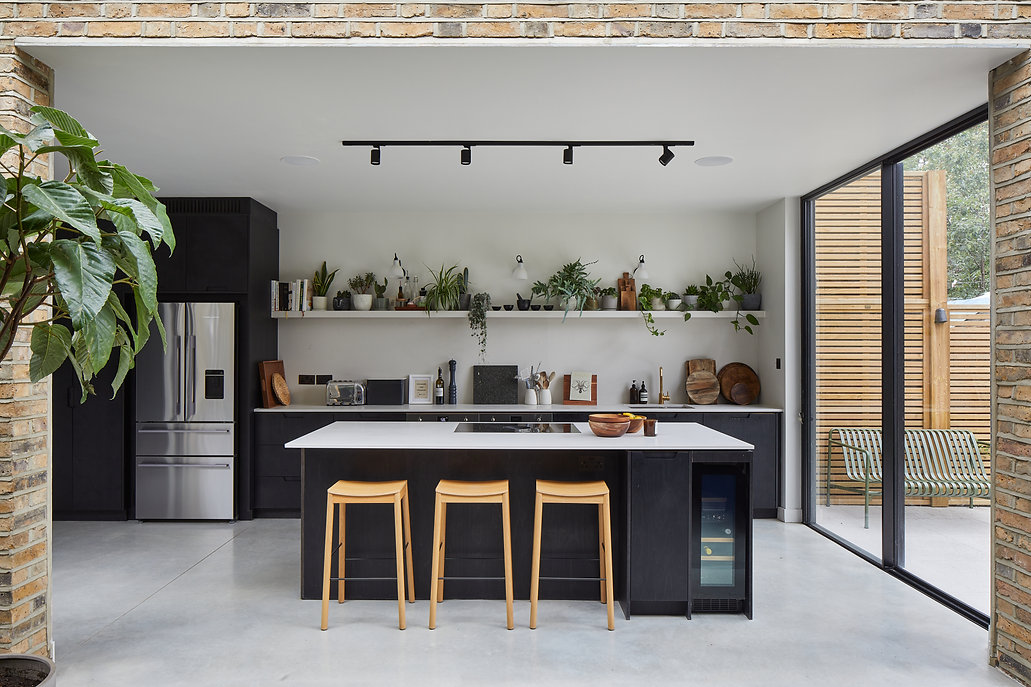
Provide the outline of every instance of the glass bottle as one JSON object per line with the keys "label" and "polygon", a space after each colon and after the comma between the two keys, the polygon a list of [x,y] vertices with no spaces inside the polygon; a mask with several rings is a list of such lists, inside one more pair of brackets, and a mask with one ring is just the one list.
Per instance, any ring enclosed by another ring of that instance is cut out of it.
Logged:
{"label": "glass bottle", "polygon": [[435,405],[444,405],[444,383],[442,375],[442,368],[438,367],[438,377],[435,383]]}
{"label": "glass bottle", "polygon": [[632,385],[629,392],[629,404],[636,404],[640,403],[639,396],[639,391],[636,385],[636,380],[633,380]]}
{"label": "glass bottle", "polygon": [[646,388],[644,379],[642,382],[639,392],[639,404],[648,404],[648,392]]}

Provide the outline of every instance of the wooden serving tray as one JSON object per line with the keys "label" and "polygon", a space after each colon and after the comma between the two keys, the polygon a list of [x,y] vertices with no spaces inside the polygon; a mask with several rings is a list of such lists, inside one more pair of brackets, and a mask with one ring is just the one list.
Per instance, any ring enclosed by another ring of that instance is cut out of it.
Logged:
{"label": "wooden serving tray", "polygon": [[264,408],[271,408],[282,405],[275,396],[272,385],[272,378],[273,374],[278,373],[285,381],[285,375],[284,364],[282,360],[274,360],[270,361],[260,361],[258,365],[261,395]]}

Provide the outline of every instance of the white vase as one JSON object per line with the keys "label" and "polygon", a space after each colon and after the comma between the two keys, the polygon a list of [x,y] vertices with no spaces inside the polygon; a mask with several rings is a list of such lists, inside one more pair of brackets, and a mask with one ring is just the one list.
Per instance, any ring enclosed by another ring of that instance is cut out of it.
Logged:
{"label": "white vase", "polygon": [[542,389],[536,390],[537,403],[541,405],[552,405],[552,395],[549,387],[548,389]]}
{"label": "white vase", "polygon": [[313,296],[312,300],[313,302],[313,310],[319,310],[323,311],[328,310],[328,297],[324,296]]}
{"label": "white vase", "polygon": [[367,311],[371,310],[373,299],[372,294],[352,294],[352,306],[355,311]]}
{"label": "white vase", "polygon": [[529,405],[538,405],[537,389],[527,389],[524,398],[524,404]]}
{"label": "white vase", "polygon": [[682,302],[682,300],[678,298],[671,298],[666,301],[666,307],[668,310],[675,311],[680,309]]}

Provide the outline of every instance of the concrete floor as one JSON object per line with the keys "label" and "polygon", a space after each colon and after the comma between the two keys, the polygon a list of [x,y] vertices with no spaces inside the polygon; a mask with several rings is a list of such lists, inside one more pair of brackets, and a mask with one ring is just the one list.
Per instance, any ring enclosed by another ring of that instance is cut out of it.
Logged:
{"label": "concrete floor", "polygon": [[428,602],[408,605],[408,630],[396,630],[396,601],[332,603],[329,631],[319,631],[319,602],[298,600],[299,520],[258,520],[231,524],[55,522],[53,618],[60,687],[87,685],[238,685],[517,684],[568,685],[688,683],[710,686],[848,685],[893,684],[956,686],[1015,684],[987,665],[987,633],[803,526],[762,520],[755,527],[755,620],[734,616],[617,618],[616,632],[606,631],[604,606],[593,602],[541,602],[538,630],[528,630],[528,602],[516,602],[516,630],[504,630],[504,602],[451,600],[440,606],[437,631],[427,630]]}
{"label": "concrete floor", "polygon": [[[905,514],[905,567],[911,572],[987,614],[990,608],[991,510],[988,506],[934,508],[926,506],[907,506]],[[820,505],[816,511],[816,522],[877,557],[881,558],[881,507],[870,507],[870,528],[863,528],[863,507],[835,505],[828,507]]]}

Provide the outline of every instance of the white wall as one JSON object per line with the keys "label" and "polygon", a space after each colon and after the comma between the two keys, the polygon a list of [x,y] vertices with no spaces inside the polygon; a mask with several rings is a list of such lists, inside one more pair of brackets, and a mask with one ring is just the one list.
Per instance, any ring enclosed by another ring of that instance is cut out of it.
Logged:
{"label": "white wall", "polygon": [[[700,216],[654,215],[395,213],[386,211],[372,214],[279,214],[281,279],[308,276],[325,259],[340,270],[331,290],[345,289],[347,277],[370,270],[381,276],[389,269],[395,250],[425,286],[431,268],[454,264],[469,267],[473,291],[489,291],[495,304],[514,303],[517,290],[527,297],[533,280],[545,279],[564,263],[578,258],[599,261],[589,269],[607,285],[636,266],[638,254],[645,253],[650,284],[672,290],[703,280],[706,273],[717,275],[754,255],[764,265],[756,245],[756,216],[751,213],[726,213]],[[657,366],[662,365],[674,402],[686,403],[684,363],[692,357],[714,357],[719,365],[740,360],[759,369],[759,350],[770,322],[763,322],[756,336],[734,332],[729,320],[658,320],[667,335],[651,337],[640,320],[570,320],[564,323],[544,319],[489,320],[486,363],[528,366],[539,363],[561,375],[572,370],[593,370],[599,375],[599,402],[625,402],[630,380],[645,378],[654,399],[658,392]],[[465,319],[409,320],[289,320],[279,322],[280,351],[296,403],[322,403],[323,387],[297,387],[296,374],[317,373],[347,379],[402,377],[410,373],[433,373],[453,356],[458,362],[459,402],[472,402],[471,365],[478,363],[478,349]],[[523,283],[510,278],[517,252],[523,256],[531,280]],[[783,226],[779,226],[775,242],[783,243]]]}
{"label": "white wall", "polygon": [[[799,230],[799,198],[788,198],[773,204],[757,215],[757,260],[763,275],[763,307],[768,314],[759,343],[759,373],[763,386],[764,403],[783,407],[781,480],[782,484],[780,519],[790,522],[801,522],[801,437],[798,416],[800,409],[800,342],[801,328]],[[775,364],[778,358],[782,361],[779,370]]]}

